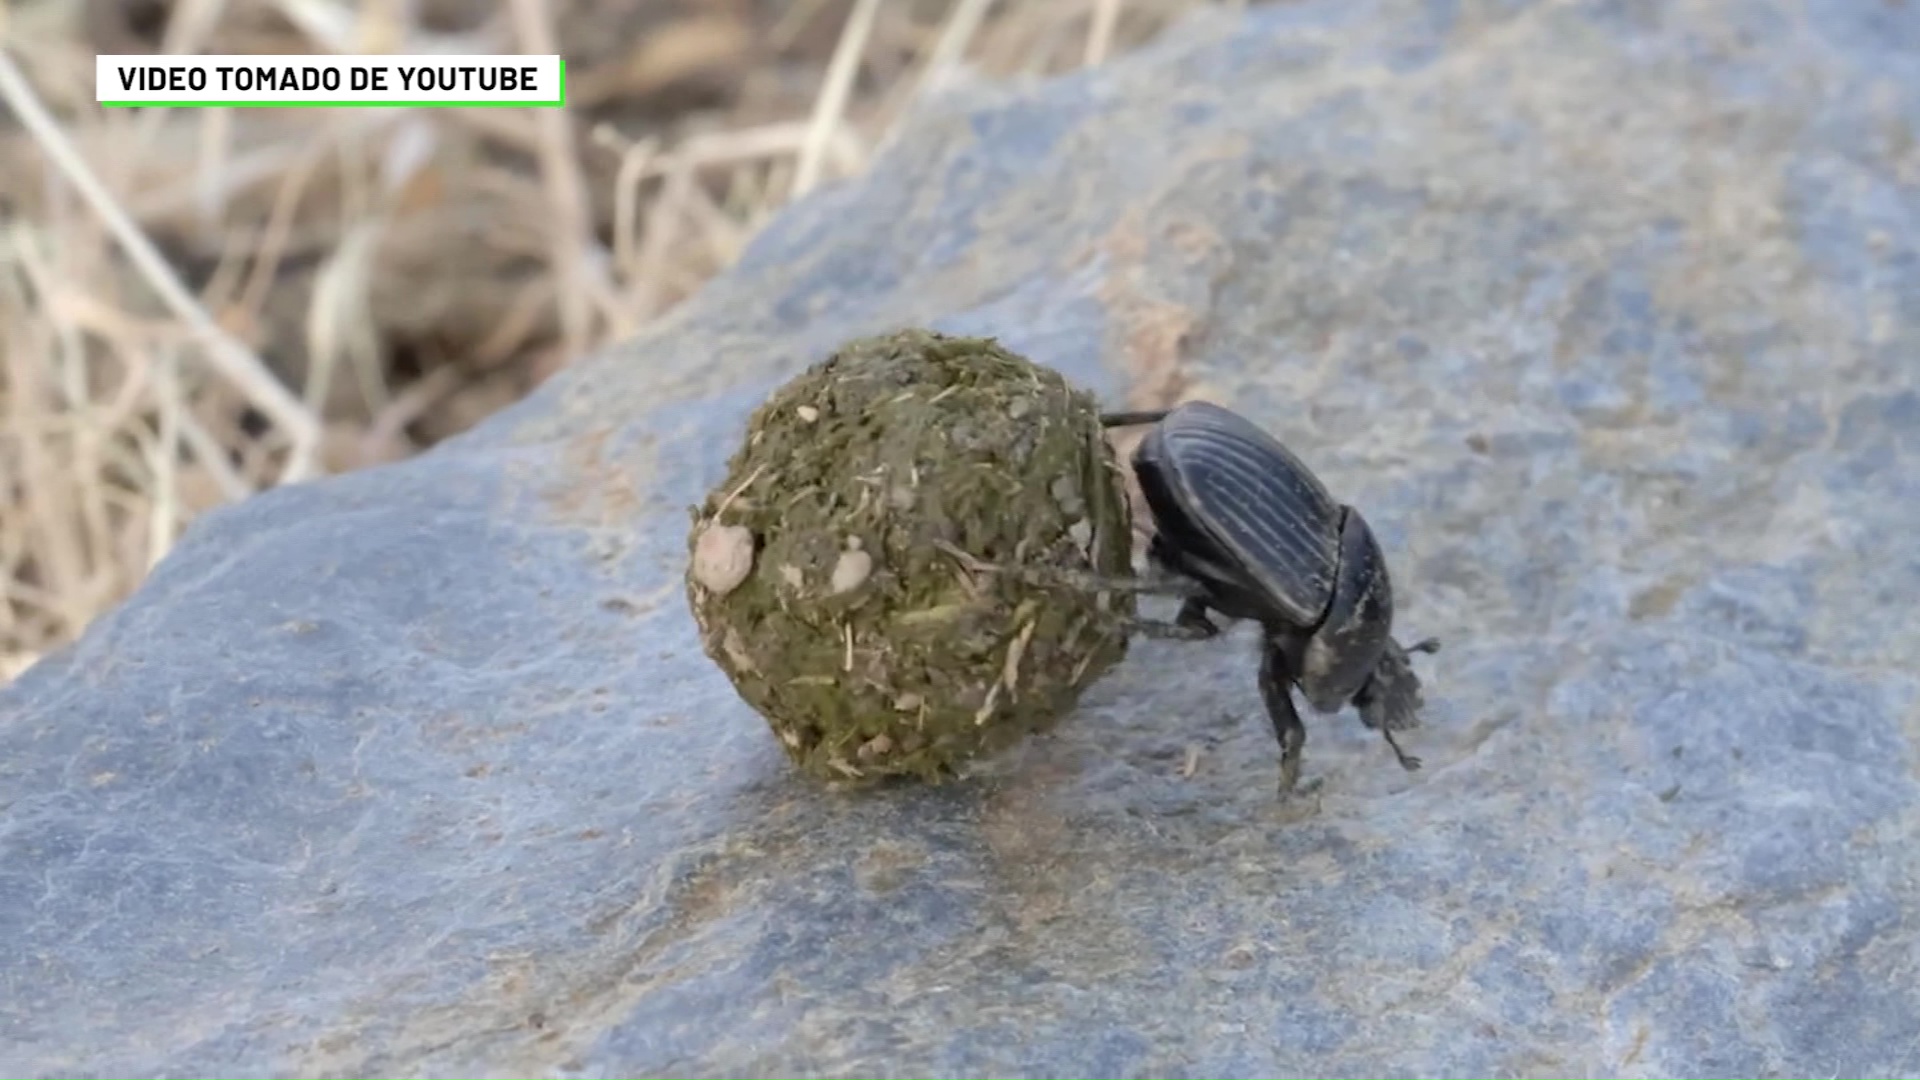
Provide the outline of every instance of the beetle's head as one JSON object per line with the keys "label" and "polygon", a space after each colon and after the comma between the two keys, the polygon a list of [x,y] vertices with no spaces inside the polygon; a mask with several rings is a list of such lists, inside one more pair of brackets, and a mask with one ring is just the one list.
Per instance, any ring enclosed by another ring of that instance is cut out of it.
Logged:
{"label": "beetle's head", "polygon": [[1406,730],[1417,726],[1422,705],[1421,684],[1409,661],[1409,651],[1434,652],[1439,644],[1431,639],[1416,644],[1410,651],[1390,638],[1366,684],[1353,699],[1363,721],[1369,728],[1388,731]]}

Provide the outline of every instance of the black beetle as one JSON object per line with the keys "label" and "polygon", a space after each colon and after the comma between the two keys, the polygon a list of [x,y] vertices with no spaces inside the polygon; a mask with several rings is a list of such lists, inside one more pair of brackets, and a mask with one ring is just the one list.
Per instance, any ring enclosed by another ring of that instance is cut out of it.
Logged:
{"label": "black beetle", "polygon": [[1287,796],[1297,785],[1306,730],[1291,700],[1289,685],[1298,685],[1316,712],[1331,713],[1353,703],[1367,727],[1380,730],[1402,766],[1411,772],[1421,764],[1397,745],[1392,732],[1416,726],[1422,701],[1408,653],[1438,651],[1439,641],[1430,638],[1404,649],[1392,636],[1392,587],[1383,554],[1360,511],[1338,503],[1305,464],[1264,430],[1222,406],[1193,401],[1168,410],[1104,414],[1103,426],[1155,425],[1135,450],[1132,463],[1157,528],[1147,554],[1160,579],[1142,579],[1123,588],[1183,596],[1182,608],[1172,623],[1136,619],[1133,626],[1148,635],[1201,641],[1221,632],[1207,613],[1255,621],[1264,629],[1259,687],[1281,748],[1280,794]]}

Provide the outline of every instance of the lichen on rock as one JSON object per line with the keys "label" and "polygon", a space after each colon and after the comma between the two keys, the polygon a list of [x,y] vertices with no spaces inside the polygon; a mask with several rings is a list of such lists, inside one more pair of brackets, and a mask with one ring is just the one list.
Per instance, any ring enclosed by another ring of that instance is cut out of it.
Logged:
{"label": "lichen on rock", "polygon": [[756,411],[725,478],[693,512],[687,592],[707,653],[769,724],[792,760],[810,775],[844,782],[907,774],[934,781],[953,775],[965,761],[1050,726],[1072,707],[1085,687],[1124,656],[1132,596],[1037,584],[1031,575],[982,571],[969,561],[1111,575],[1127,573],[1132,539],[1123,475],[1102,431],[1096,402],[1056,372],[1003,349],[995,341],[912,330],[853,341],[782,387]]}

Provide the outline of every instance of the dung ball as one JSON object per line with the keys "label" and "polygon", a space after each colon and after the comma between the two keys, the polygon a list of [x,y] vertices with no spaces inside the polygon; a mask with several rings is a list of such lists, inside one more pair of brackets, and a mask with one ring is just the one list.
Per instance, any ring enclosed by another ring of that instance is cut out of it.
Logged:
{"label": "dung ball", "polygon": [[915,330],[853,341],[780,388],[754,413],[725,478],[693,512],[686,591],[705,649],[803,772],[828,780],[856,782],[906,775],[936,781],[954,775],[968,761],[1057,723],[1091,682],[1124,658],[1133,596],[1069,584],[1071,574],[1126,575],[1131,561],[1131,526],[1122,470],[1103,433],[1096,402],[1057,373],[985,340]]}

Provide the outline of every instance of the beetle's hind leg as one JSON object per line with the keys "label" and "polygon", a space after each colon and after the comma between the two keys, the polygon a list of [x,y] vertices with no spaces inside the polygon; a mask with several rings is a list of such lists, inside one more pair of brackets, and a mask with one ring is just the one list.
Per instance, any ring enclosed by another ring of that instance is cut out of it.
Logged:
{"label": "beetle's hind leg", "polygon": [[[1012,574],[1032,584],[1044,587],[1063,587],[1089,592],[1112,592],[1179,597],[1191,604],[1202,595],[1202,587],[1191,580],[1162,572],[1139,575],[1107,575],[1094,572],[1054,567],[997,564],[980,559],[945,541],[935,541],[935,545],[951,556],[970,572]],[[1187,613],[1183,606],[1182,617]]]}
{"label": "beetle's hind leg", "polygon": [[1169,640],[1197,641],[1215,638],[1221,629],[1209,619],[1201,586],[1189,579],[1162,572],[1153,572],[1138,576],[1101,575],[1097,573],[1052,567],[995,564],[977,558],[949,543],[937,540],[936,545],[953,557],[972,573],[1009,573],[1037,586],[1068,588],[1088,593],[1110,592],[1180,597],[1183,603],[1175,619],[1169,621],[1128,616],[1115,619],[1126,631],[1146,637]]}
{"label": "beetle's hind leg", "polygon": [[1171,621],[1129,617],[1124,624],[1129,630],[1145,637],[1167,640],[1198,641],[1212,639],[1220,633],[1220,627],[1209,618],[1205,601],[1200,597],[1187,595],[1176,617]]}
{"label": "beetle's hind leg", "polygon": [[1103,427],[1122,427],[1155,424],[1161,421],[1171,411],[1166,409],[1157,410],[1127,411],[1105,413],[1101,414],[1100,421]]}

